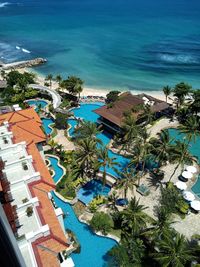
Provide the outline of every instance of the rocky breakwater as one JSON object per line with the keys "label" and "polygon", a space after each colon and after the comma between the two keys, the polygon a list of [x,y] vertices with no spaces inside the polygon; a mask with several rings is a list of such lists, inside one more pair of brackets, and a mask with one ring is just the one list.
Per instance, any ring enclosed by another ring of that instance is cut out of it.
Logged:
{"label": "rocky breakwater", "polygon": [[47,62],[47,60],[43,58],[37,58],[33,59],[24,61],[20,61],[6,64],[2,64],[1,63],[0,68],[5,70],[12,69],[26,68],[36,66],[43,64]]}

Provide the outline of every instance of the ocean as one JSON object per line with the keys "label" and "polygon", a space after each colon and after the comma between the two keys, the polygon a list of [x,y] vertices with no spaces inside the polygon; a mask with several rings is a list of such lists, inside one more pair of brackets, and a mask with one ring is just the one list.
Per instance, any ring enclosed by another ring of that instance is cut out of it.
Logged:
{"label": "ocean", "polygon": [[51,73],[55,75],[60,73],[64,78],[70,75],[76,75],[83,79],[87,87],[126,90],[162,90],[163,86],[168,85],[172,86],[181,81],[189,82],[194,88],[200,88],[200,0],[194,0],[108,0],[34,0],[13,0],[8,2],[0,2],[0,60],[9,62],[37,57],[47,58],[48,63],[35,69],[40,73],[45,75]]}

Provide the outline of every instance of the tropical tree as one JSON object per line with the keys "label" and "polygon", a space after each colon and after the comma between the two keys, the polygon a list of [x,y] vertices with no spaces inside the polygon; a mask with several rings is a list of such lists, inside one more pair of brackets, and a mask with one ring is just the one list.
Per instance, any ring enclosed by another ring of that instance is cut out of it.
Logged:
{"label": "tropical tree", "polygon": [[55,142],[53,138],[51,138],[48,142],[48,146],[49,144],[54,152],[55,152],[58,144],[56,141]]}
{"label": "tropical tree", "polygon": [[102,231],[103,234],[107,235],[110,230],[114,227],[114,224],[111,216],[103,212],[96,212],[90,222],[90,225],[93,230],[98,231]]}
{"label": "tropical tree", "polygon": [[68,114],[58,113],[56,113],[55,124],[56,128],[61,129],[67,129],[68,124],[67,122]]}
{"label": "tropical tree", "polygon": [[99,167],[97,168],[102,168],[103,170],[103,183],[105,186],[106,182],[106,168],[113,168],[118,165],[120,165],[116,162],[116,158],[114,157],[110,157],[108,148],[104,147],[100,147],[97,151],[98,162],[97,166]]}
{"label": "tropical tree", "polygon": [[109,251],[109,255],[111,255],[112,256],[113,266],[128,267],[128,266],[132,267],[135,266],[140,267],[144,266],[144,262],[143,262],[146,255],[146,249],[144,244],[142,240],[138,238],[134,239],[131,238],[126,240],[123,239],[121,243],[115,246]]}
{"label": "tropical tree", "polygon": [[58,75],[55,77],[55,80],[58,84],[60,88],[61,81],[62,83],[62,79],[61,75]]}
{"label": "tropical tree", "polygon": [[149,136],[147,133],[148,132],[144,129],[140,137],[138,137],[131,151],[129,167],[134,166],[136,170],[136,172],[140,172],[140,175],[138,175],[138,186],[140,183],[140,178],[144,175],[145,171],[145,167],[147,162],[150,158],[152,156],[151,151],[151,145],[147,140]]}
{"label": "tropical tree", "polygon": [[141,111],[138,115],[138,121],[144,122],[143,121],[147,124],[147,125],[152,123],[155,118],[155,114],[152,110],[150,105],[148,104],[144,105],[141,106]]}
{"label": "tropical tree", "polygon": [[77,140],[85,138],[90,138],[95,140],[99,143],[102,144],[102,141],[98,138],[98,134],[102,133],[101,132],[100,129],[101,128],[96,125],[98,124],[88,121],[87,121],[83,120],[85,121],[80,121],[76,128],[74,130],[74,139]]}
{"label": "tropical tree", "polygon": [[125,234],[125,236],[138,236],[141,232],[141,231],[145,229],[148,221],[148,217],[146,213],[143,211],[147,208],[142,205],[139,204],[139,200],[135,200],[137,199],[135,197],[131,199],[126,209],[125,209],[121,212],[122,220],[122,224],[123,234]]}
{"label": "tropical tree", "polygon": [[136,174],[134,169],[132,168],[124,168],[126,169],[121,172],[119,170],[118,172],[120,179],[117,180],[116,188],[118,189],[122,189],[124,193],[124,198],[127,198],[127,194],[128,190],[134,191],[133,190],[133,189],[136,185],[136,182],[138,178]]}
{"label": "tropical tree", "polygon": [[112,210],[114,211],[118,211],[118,209],[116,205],[116,202],[119,196],[118,196],[116,191],[114,191],[110,194],[109,194],[108,198],[108,202],[107,206]]}
{"label": "tropical tree", "polygon": [[120,91],[110,91],[106,96],[106,101],[105,99],[107,105],[108,104],[115,102],[117,100],[120,93]]}
{"label": "tropical tree", "polygon": [[171,93],[172,91],[171,87],[167,85],[168,86],[164,86],[163,89],[163,94],[164,92],[166,99],[166,103],[168,99],[168,97]]}
{"label": "tropical tree", "polygon": [[131,147],[132,146],[134,141],[137,136],[139,131],[139,127],[136,124],[136,122],[134,118],[131,114],[129,114],[124,118],[122,126],[122,138],[121,136],[122,142],[123,144],[122,149],[126,151],[129,151]]}
{"label": "tropical tree", "polygon": [[197,115],[198,112],[200,112],[200,90],[195,90],[192,95],[193,97],[193,101],[191,105],[190,106],[191,111]]}
{"label": "tropical tree", "polygon": [[6,78],[6,74],[5,70],[1,70],[1,76],[4,81]]}
{"label": "tropical tree", "polygon": [[170,138],[169,131],[167,130],[160,130],[162,131],[158,134],[158,138],[154,138],[150,139],[150,142],[152,146],[152,150],[151,148],[152,153],[156,156],[156,160],[158,160],[159,164],[160,165],[161,165],[167,161],[169,157],[169,151],[173,140]]}
{"label": "tropical tree", "polygon": [[191,88],[192,88],[190,85],[183,82],[176,84],[174,89],[173,92],[174,97],[176,97],[177,103],[177,107],[178,107],[184,103],[185,99],[186,96],[191,92]]}
{"label": "tropical tree", "polygon": [[170,182],[172,178],[179,166],[182,166],[182,170],[184,166],[184,164],[191,164],[193,160],[193,158],[189,152],[188,149],[188,144],[184,142],[177,140],[175,143],[175,145],[171,146],[170,153],[170,159],[169,159],[171,163],[177,163],[177,164],[169,180]]}
{"label": "tropical tree", "polygon": [[153,253],[153,256],[158,263],[162,266],[168,267],[184,267],[188,265],[191,261],[196,259],[192,252],[194,252],[189,243],[188,240],[186,240],[184,236],[178,233],[175,234],[170,232],[161,239],[156,243],[158,248],[157,252]]}
{"label": "tropical tree", "polygon": [[197,116],[193,115],[189,117],[188,117],[184,124],[179,126],[180,131],[184,134],[186,134],[187,139],[189,144],[191,141],[196,141],[196,137],[200,134],[200,118]]}
{"label": "tropical tree", "polygon": [[53,75],[52,74],[48,74],[45,79],[45,80],[50,82],[49,83],[50,89],[52,86]]}
{"label": "tropical tree", "polygon": [[153,237],[154,241],[156,240],[160,240],[167,234],[172,230],[172,227],[171,227],[174,222],[172,221],[170,212],[169,211],[165,206],[159,206],[161,207],[157,207],[155,211],[156,218],[157,219],[153,220],[152,225],[146,232],[145,230],[145,235],[149,235]]}
{"label": "tropical tree", "polygon": [[70,93],[74,95],[77,95],[77,93],[80,99],[80,94],[83,90],[83,85],[84,81],[79,78],[75,76],[70,76],[65,80],[63,82],[65,87],[68,91]]}
{"label": "tropical tree", "polygon": [[75,158],[78,165],[82,171],[90,176],[93,174],[96,169],[95,166],[95,164],[97,160],[96,141],[93,140],[89,138],[84,138],[86,139],[82,139],[77,142],[78,148],[78,149],[75,153]]}

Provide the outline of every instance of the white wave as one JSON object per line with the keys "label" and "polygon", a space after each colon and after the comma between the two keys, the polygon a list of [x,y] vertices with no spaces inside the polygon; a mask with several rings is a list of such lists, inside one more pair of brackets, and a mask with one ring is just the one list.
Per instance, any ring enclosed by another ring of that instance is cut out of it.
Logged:
{"label": "white wave", "polygon": [[18,46],[16,46],[16,49],[18,50],[22,49]]}
{"label": "white wave", "polygon": [[10,3],[9,2],[5,2],[1,3],[0,1],[0,8],[2,8],[8,5],[10,5]]}
{"label": "white wave", "polygon": [[30,55],[31,52],[29,50],[22,48],[22,51],[25,53],[29,53]]}
{"label": "white wave", "polygon": [[171,63],[186,64],[197,63],[197,59],[193,56],[189,55],[183,55],[179,54],[179,55],[161,54],[160,57],[161,60],[167,62]]}

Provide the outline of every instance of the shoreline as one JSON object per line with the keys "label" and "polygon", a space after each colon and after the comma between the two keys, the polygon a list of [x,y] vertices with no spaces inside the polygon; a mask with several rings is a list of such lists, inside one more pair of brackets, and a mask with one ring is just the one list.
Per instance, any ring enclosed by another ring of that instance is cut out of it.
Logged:
{"label": "shoreline", "polygon": [[[101,96],[106,97],[106,96],[109,92],[114,90],[113,88],[113,90],[104,88],[98,88],[87,86],[85,86],[84,85],[83,90],[80,95],[83,96]],[[164,93],[161,91],[156,91],[129,90],[122,90],[120,88],[115,90],[119,90],[120,92],[124,92],[129,91],[134,95],[135,95],[143,93],[150,95],[163,101],[167,101],[166,100]],[[17,68],[15,69],[21,73],[27,72],[31,72],[37,75],[36,82],[41,85],[44,85],[45,80],[45,76],[42,74],[38,72],[33,68]],[[54,81],[52,81],[52,88],[50,89],[54,89],[54,90],[58,88],[58,83]],[[168,102],[170,103],[172,102],[169,97]]]}

